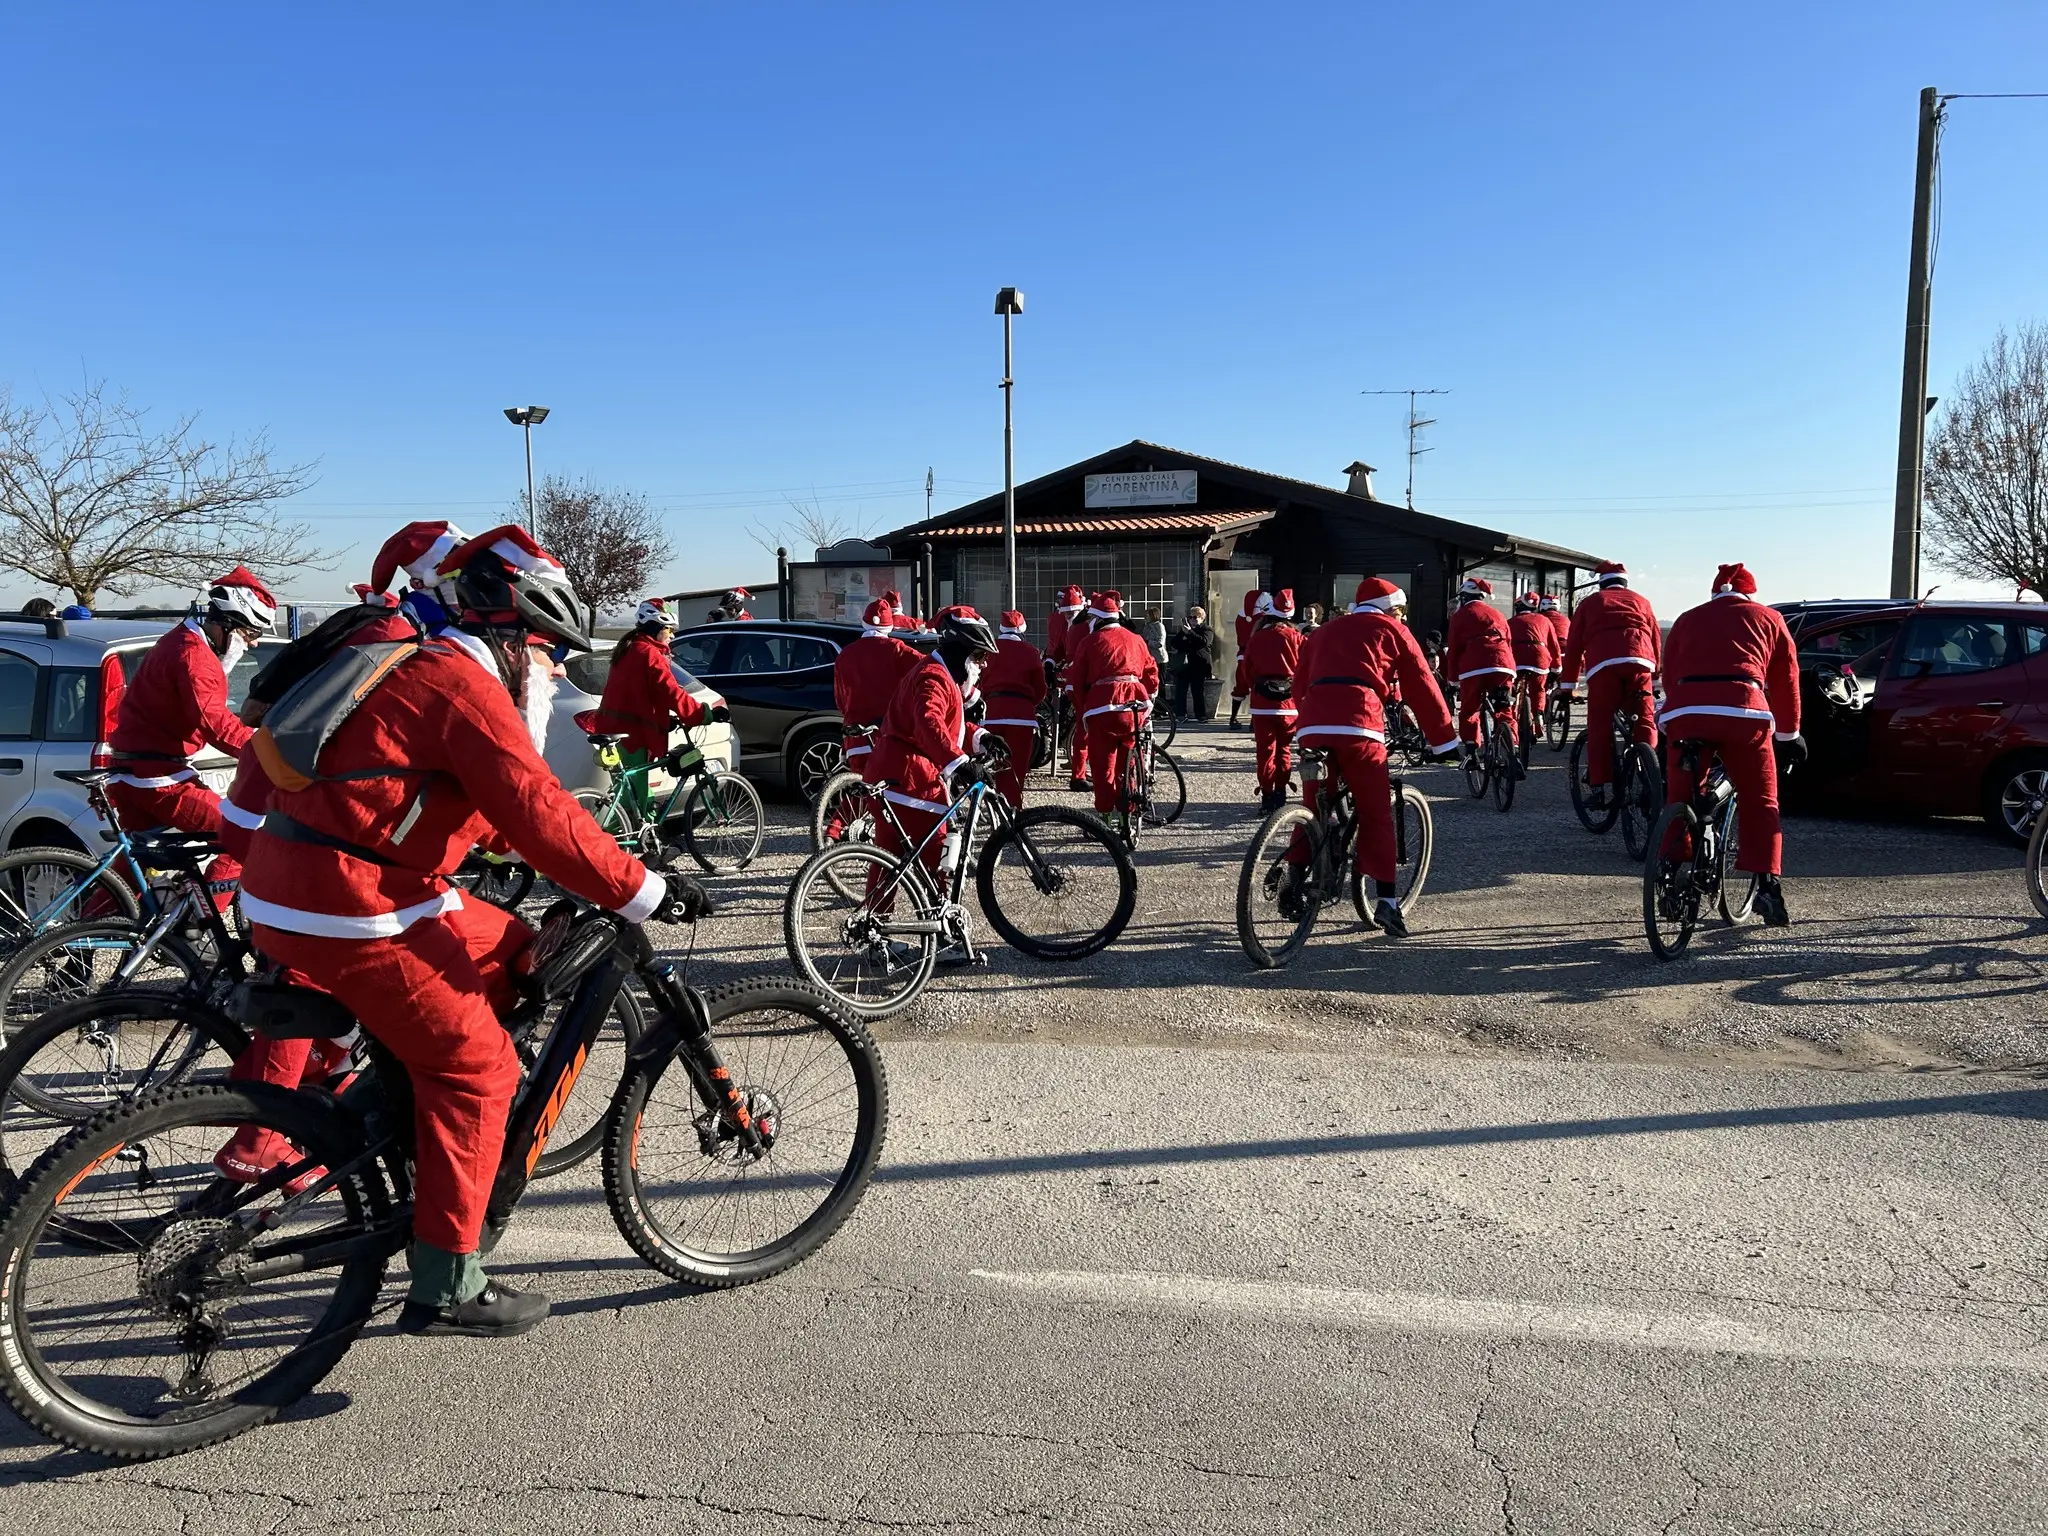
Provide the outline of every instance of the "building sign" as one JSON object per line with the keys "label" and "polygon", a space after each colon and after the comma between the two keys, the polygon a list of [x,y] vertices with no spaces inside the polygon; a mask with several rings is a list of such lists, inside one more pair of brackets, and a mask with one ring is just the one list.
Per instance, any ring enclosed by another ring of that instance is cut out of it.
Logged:
{"label": "building sign", "polygon": [[1116,508],[1140,506],[1193,506],[1197,499],[1197,472],[1192,469],[1085,475],[1085,508]]}
{"label": "building sign", "polygon": [[882,564],[862,566],[792,563],[789,568],[791,592],[791,617],[836,622],[859,623],[868,602],[892,589],[907,595],[912,588],[910,564]]}

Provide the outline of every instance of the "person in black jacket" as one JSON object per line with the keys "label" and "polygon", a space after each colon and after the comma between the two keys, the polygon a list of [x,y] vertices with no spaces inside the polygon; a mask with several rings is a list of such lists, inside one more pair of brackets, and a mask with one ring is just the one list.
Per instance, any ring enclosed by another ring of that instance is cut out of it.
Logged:
{"label": "person in black jacket", "polygon": [[1175,714],[1184,719],[1213,720],[1213,707],[1207,707],[1206,692],[1203,686],[1213,675],[1214,631],[1207,623],[1205,609],[1193,605],[1168,640],[1172,657],[1173,705]]}

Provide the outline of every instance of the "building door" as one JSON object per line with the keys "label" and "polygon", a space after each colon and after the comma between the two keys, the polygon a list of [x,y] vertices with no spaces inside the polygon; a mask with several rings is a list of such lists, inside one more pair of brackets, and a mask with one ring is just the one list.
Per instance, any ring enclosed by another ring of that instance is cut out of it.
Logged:
{"label": "building door", "polygon": [[1237,655],[1235,619],[1241,614],[1246,596],[1259,588],[1260,574],[1257,570],[1213,569],[1209,572],[1208,604],[1211,624],[1216,634],[1221,654],[1215,675],[1223,681],[1226,697],[1235,671]]}

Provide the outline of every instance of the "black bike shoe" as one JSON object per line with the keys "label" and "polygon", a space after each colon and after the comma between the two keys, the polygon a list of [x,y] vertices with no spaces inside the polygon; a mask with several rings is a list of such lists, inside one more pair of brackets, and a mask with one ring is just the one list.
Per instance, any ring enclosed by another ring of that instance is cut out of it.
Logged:
{"label": "black bike shoe", "polygon": [[1398,902],[1392,898],[1381,897],[1376,901],[1374,909],[1374,924],[1390,937],[1399,939],[1410,937],[1404,915]]}
{"label": "black bike shoe", "polygon": [[474,1299],[439,1308],[428,1303],[408,1301],[401,1312],[397,1326],[401,1332],[415,1335],[496,1338],[520,1336],[537,1326],[549,1313],[551,1303],[538,1291],[521,1292],[492,1279]]}
{"label": "black bike shoe", "polygon": [[1787,927],[1791,922],[1781,889],[1761,887],[1756,891],[1754,909],[1764,924],[1771,927]]}
{"label": "black bike shoe", "polygon": [[1078,777],[1070,778],[1069,791],[1079,793],[1087,793],[1091,791],[1090,781]]}
{"label": "black bike shoe", "polygon": [[1589,810],[1604,810],[1608,808],[1609,800],[1609,788],[1603,785],[1591,787],[1586,796],[1586,804]]}

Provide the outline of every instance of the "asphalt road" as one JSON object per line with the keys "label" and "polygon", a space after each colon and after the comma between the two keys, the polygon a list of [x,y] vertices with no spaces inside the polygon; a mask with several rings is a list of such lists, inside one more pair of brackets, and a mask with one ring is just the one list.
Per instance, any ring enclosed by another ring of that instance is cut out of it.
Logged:
{"label": "asphalt road", "polygon": [[[1246,832],[1243,738],[1208,737],[1189,754],[1199,804],[1141,854],[1144,900],[1129,941],[1075,969],[1040,968],[1000,950],[986,974],[945,977],[916,1010],[882,1030],[895,1116],[880,1178],[855,1219],[818,1257],[779,1281],[728,1295],[686,1295],[646,1271],[614,1232],[590,1167],[535,1190],[496,1263],[553,1295],[557,1314],[529,1339],[498,1344],[399,1338],[387,1310],[316,1396],[278,1425],[224,1447],[137,1469],[56,1452],[0,1416],[0,1502],[9,1532],[754,1531],[2039,1531],[2048,1402],[2048,1264],[2038,1206],[2048,1101],[2034,998],[2043,950],[2009,851],[1969,827],[1797,820],[1788,879],[1799,927],[1718,934],[1679,967],[1657,967],[1632,931],[1634,865],[1567,822],[1559,773],[1540,772],[1515,812],[1441,801],[1438,872],[1407,947],[1333,925],[1288,972],[1252,974],[1230,936],[1228,891]],[[700,937],[700,980],[781,966],[774,899],[798,855],[788,829]]]}

